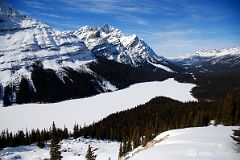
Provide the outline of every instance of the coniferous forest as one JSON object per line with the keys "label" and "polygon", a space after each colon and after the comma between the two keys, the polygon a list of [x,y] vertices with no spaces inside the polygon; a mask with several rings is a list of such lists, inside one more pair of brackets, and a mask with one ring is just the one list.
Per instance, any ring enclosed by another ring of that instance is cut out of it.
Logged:
{"label": "coniferous forest", "polygon": [[[181,102],[164,97],[157,97],[142,105],[137,106],[132,109],[112,114],[98,122],[88,126],[82,127],[76,124],[73,129],[73,133],[70,133],[66,128],[62,129],[58,128],[54,129],[60,140],[61,139],[65,139],[71,136],[75,138],[82,136],[100,139],[116,140],[123,142],[122,144],[123,150],[121,154],[124,154],[133,148],[135,148],[140,145],[144,145],[156,135],[164,131],[172,129],[191,127],[204,126],[208,125],[210,120],[215,120],[218,124],[231,125],[240,125],[240,94],[232,94],[225,97],[225,99],[213,102]],[[37,142],[40,147],[44,146],[45,142],[51,139],[51,127],[50,129],[26,131],[20,131],[16,133],[9,133],[7,130],[2,132],[0,136],[0,148],[4,148],[10,146],[26,145]]]}

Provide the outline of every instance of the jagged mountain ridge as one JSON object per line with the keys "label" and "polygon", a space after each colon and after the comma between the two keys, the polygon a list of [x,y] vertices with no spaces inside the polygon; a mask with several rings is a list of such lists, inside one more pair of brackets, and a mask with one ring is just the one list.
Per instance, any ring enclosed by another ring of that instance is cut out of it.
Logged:
{"label": "jagged mountain ridge", "polygon": [[[74,31],[68,31],[60,32],[41,22],[27,17],[0,1],[0,39],[1,43],[0,52],[0,89],[1,96],[11,104],[15,102],[19,103],[38,102],[39,97],[43,96],[41,101],[46,102],[54,102],[56,97],[48,99],[44,93],[50,87],[61,88],[62,92],[69,89],[69,95],[65,97],[61,93],[56,101],[60,100],[79,97],[71,92],[69,88],[73,90],[81,89],[84,85],[77,86],[78,83],[84,84],[83,79],[88,82],[85,84],[85,88],[91,86],[89,90],[82,88],[83,92],[80,97],[87,96],[107,91],[113,91],[119,88],[125,87],[130,84],[148,80],[161,80],[176,72],[179,68],[161,56],[157,56],[151,48],[141,39],[135,35],[130,36],[126,36],[119,30],[107,24],[99,27],[90,27],[86,26]],[[107,74],[113,74],[120,77],[121,71],[111,68],[110,64],[124,69],[128,77],[131,72],[132,75],[126,79],[126,84],[121,84],[116,78],[112,78]],[[19,93],[30,95],[36,94],[34,100],[17,100],[20,94]],[[160,72],[155,75],[144,70],[144,74],[150,74],[149,77],[143,78],[139,75],[141,71],[136,68],[143,68],[153,72]],[[130,65],[127,67],[111,63],[107,61],[102,61],[98,65],[98,59],[103,57],[121,64]],[[45,87],[45,91],[40,85],[46,85],[43,80],[47,78],[57,83],[49,82],[52,86]],[[109,71],[105,72],[96,69],[101,66]],[[134,74],[137,78],[131,78]],[[74,88],[66,87],[70,85]],[[53,89],[52,93],[56,92]]]}
{"label": "jagged mountain ridge", "polygon": [[178,64],[179,64],[187,69],[192,69],[200,71],[208,71],[237,70],[239,71],[240,65],[240,50],[239,46],[234,48],[215,49],[209,50],[202,50],[189,55],[185,55],[179,56],[172,60]]}

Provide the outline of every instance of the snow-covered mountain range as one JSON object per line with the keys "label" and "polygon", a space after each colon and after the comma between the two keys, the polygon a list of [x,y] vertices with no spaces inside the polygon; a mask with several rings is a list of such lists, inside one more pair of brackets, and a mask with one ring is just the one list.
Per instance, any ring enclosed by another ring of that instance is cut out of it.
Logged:
{"label": "snow-covered mountain range", "polygon": [[[0,2],[0,59],[0,97],[4,97],[4,93],[8,85],[8,89],[7,99],[16,99],[16,93],[23,78],[27,81],[27,89],[31,88],[32,91],[39,92],[34,81],[32,80],[33,65],[40,67],[45,70],[49,69],[54,72],[62,83],[66,84],[67,79],[73,83],[81,83],[77,82],[66,73],[66,69],[87,74],[91,77],[89,81],[96,81],[94,88],[98,92],[115,90],[118,88],[111,84],[107,78],[89,68],[88,64],[98,63],[97,58],[103,57],[121,64],[125,64],[135,68],[142,68],[154,71],[159,70],[170,74],[177,72],[176,66],[163,57],[159,56],[141,39],[136,35],[126,36],[119,30],[108,24],[97,27],[93,27],[85,26],[75,31],[67,31],[61,32],[56,30],[45,24],[34,19],[29,18],[1,1]],[[9,89],[13,87],[13,91]]]}
{"label": "snow-covered mountain range", "polygon": [[77,68],[83,63],[95,60],[95,56],[102,56],[120,63],[129,64],[135,67],[142,66],[146,64],[151,64],[156,66],[160,64],[165,69],[168,64],[167,60],[164,58],[156,55],[152,49],[141,39],[137,35],[126,36],[119,30],[107,24],[100,27],[91,27],[85,26],[76,31],[70,31],[60,32],[39,21],[29,18],[1,2],[0,5],[1,9],[0,26],[0,39],[1,43],[0,54],[0,69],[5,78],[1,78],[2,83],[9,81],[9,80],[13,74],[25,74],[29,75],[26,71],[34,62],[41,61],[45,68],[51,68],[58,70],[62,67],[73,67]]}
{"label": "snow-covered mountain range", "polygon": [[238,47],[234,47],[236,48],[226,48],[218,50],[219,49],[205,50],[198,51],[192,54],[184,55],[179,56],[175,58],[173,58],[174,62],[175,62],[182,65],[186,68],[193,67],[191,68],[199,69],[207,71],[208,70],[212,71],[213,70],[218,70],[227,69],[225,70],[232,69],[238,69],[239,71],[240,63],[240,48]]}

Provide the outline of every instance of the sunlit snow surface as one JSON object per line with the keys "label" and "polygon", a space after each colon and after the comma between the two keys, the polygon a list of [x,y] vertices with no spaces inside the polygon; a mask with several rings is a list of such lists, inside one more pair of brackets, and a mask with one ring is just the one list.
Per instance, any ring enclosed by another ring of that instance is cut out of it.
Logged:
{"label": "sunlit snow surface", "polygon": [[[107,160],[111,157],[111,160],[117,160],[118,156],[119,144],[119,142],[113,142],[90,139],[79,138],[77,139],[72,139],[64,140],[60,142],[61,147],[60,152],[61,150],[61,156],[63,156],[63,160],[85,160],[85,155],[87,151],[89,145],[91,145],[94,151],[96,149],[95,153],[97,156],[97,160]],[[6,148],[1,151],[0,152],[0,159],[7,160],[12,159],[33,160],[37,160],[46,159],[50,158],[49,153],[49,141],[46,147],[42,149],[38,148],[35,144],[27,146],[14,147],[10,147]]]}
{"label": "sunlit snow surface", "polygon": [[104,93],[94,96],[87,98],[78,99],[74,100],[70,100],[52,104],[31,104],[17,105],[6,107],[0,107],[0,131],[6,129],[6,128],[10,131],[15,131],[23,129],[28,129],[37,128],[41,129],[50,127],[53,121],[60,127],[66,126],[68,129],[72,130],[74,124],[77,123],[83,126],[85,124],[90,124],[96,122],[109,115],[113,113],[131,108],[144,103],[157,96],[164,96],[172,98],[177,100],[184,101],[191,101],[196,100],[190,93],[191,89],[195,86],[194,84],[180,83],[171,78],[161,82],[147,82],[143,83],[135,84],[125,89],[119,90],[114,92]]}
{"label": "sunlit snow surface", "polygon": [[140,152],[136,154],[128,160],[239,160],[240,156],[240,153],[237,153],[235,144],[230,135],[232,135],[232,129],[236,129],[239,127],[227,126],[210,126],[208,127],[201,127],[191,128],[172,130],[165,132],[156,137],[155,140],[159,140],[159,139],[168,135],[168,138],[165,140],[155,144],[154,146]]}

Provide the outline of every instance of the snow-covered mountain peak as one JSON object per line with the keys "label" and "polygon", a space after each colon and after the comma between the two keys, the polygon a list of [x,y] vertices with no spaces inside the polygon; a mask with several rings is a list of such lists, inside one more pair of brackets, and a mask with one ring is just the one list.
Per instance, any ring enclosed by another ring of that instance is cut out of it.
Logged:
{"label": "snow-covered mountain peak", "polygon": [[124,35],[123,34],[119,29],[116,29],[112,26],[108,24],[104,24],[106,25],[96,27],[84,26],[79,29],[80,30],[74,31],[74,34],[78,35],[81,39],[86,39],[90,37],[91,38],[97,38],[101,37],[103,38],[107,36],[111,36],[110,35],[114,37],[118,37],[118,38]]}
{"label": "snow-covered mountain peak", "polygon": [[2,0],[0,2],[0,12],[1,16],[3,15],[8,16],[9,19],[10,17],[13,18],[25,18],[25,16],[21,14],[21,13],[16,10],[13,9],[4,3],[2,1]]}
{"label": "snow-covered mountain peak", "polygon": [[27,28],[34,27],[40,24],[44,25],[36,20],[28,18],[27,16],[23,14],[16,10],[15,10],[6,4],[4,2],[0,1],[0,30],[4,31],[5,30],[13,30]]}
{"label": "snow-covered mountain peak", "polygon": [[78,38],[84,41],[87,46],[92,52],[95,56],[103,56],[109,59],[111,59],[121,63],[128,64],[132,65],[132,66],[136,67],[147,64],[153,65],[150,63],[164,63],[166,66],[168,63],[166,59],[157,55],[146,43],[135,34],[128,36],[124,35],[122,31],[108,24],[104,25],[99,27],[93,27],[85,26],[76,31],[73,32]]}
{"label": "snow-covered mountain peak", "polygon": [[108,33],[112,32],[115,28],[112,26],[108,24],[104,24],[104,25],[99,28],[103,31],[103,32]]}

